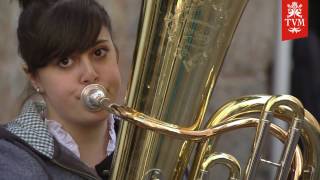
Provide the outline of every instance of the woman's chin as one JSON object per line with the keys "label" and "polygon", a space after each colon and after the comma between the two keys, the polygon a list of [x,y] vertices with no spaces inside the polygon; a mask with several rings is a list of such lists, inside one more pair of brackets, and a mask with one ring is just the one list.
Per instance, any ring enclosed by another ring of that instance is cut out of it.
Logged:
{"label": "woman's chin", "polygon": [[97,122],[104,121],[107,119],[109,113],[106,111],[99,111],[97,112],[89,112],[87,118],[89,121]]}

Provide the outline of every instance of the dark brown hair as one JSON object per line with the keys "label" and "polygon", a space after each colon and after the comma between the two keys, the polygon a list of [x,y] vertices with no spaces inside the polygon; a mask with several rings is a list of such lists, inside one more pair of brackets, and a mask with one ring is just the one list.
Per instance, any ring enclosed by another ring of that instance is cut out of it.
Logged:
{"label": "dark brown hair", "polygon": [[94,0],[19,0],[22,11],[20,17],[17,31],[19,52],[26,64],[28,72],[32,74],[36,72],[38,69],[46,66],[56,58],[65,58],[76,52],[82,52],[93,46],[97,38],[102,27],[103,26],[107,27],[110,33],[112,33],[111,23],[109,16],[103,7]]}
{"label": "dark brown hair", "polygon": [[[19,4],[22,9],[19,19],[17,31],[18,41],[18,49],[19,53],[26,65],[27,73],[34,74],[38,71],[37,70],[50,64],[56,58],[61,59],[65,58],[76,52],[79,53],[86,50],[94,45],[102,27],[106,27],[112,36],[112,30],[110,18],[108,14],[104,8],[94,0],[19,0]],[[31,97],[37,97],[35,91],[29,82],[17,100],[18,105],[13,108],[11,114],[12,118],[17,115],[25,102],[27,100]],[[115,44],[116,51],[118,56],[118,50]]]}

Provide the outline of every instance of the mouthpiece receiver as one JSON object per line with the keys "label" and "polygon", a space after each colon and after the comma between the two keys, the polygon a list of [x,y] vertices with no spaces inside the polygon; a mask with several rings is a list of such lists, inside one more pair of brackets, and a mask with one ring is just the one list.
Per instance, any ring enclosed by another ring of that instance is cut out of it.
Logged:
{"label": "mouthpiece receiver", "polygon": [[105,88],[102,85],[98,84],[91,84],[85,87],[84,88],[81,93],[81,97],[80,98],[85,107],[89,110],[95,112],[95,111],[99,111],[103,109],[103,104],[105,101],[110,102],[109,98],[107,98],[107,92]]}

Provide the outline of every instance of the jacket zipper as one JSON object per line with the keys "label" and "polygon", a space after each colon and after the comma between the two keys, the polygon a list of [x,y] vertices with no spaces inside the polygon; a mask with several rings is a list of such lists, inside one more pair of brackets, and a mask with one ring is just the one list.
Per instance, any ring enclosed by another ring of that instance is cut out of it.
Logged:
{"label": "jacket zipper", "polygon": [[71,168],[65,166],[61,164],[55,160],[53,160],[51,161],[62,168],[66,169],[67,170],[78,174],[87,178],[89,178],[94,180],[98,180],[97,178],[89,174],[85,173],[82,172]]}

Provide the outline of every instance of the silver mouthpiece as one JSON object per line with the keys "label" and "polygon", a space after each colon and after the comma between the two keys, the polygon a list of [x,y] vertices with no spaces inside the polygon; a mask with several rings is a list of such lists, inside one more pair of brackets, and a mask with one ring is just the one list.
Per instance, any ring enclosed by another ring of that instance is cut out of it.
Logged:
{"label": "silver mouthpiece", "polygon": [[84,88],[81,93],[81,100],[87,109],[91,111],[100,111],[103,107],[103,103],[106,101],[110,102],[109,101],[109,99],[107,97],[107,92],[103,86],[98,84],[91,84],[85,87]]}

